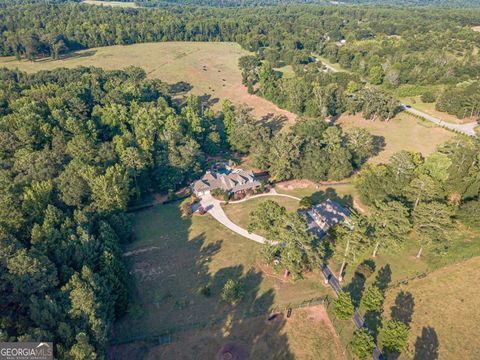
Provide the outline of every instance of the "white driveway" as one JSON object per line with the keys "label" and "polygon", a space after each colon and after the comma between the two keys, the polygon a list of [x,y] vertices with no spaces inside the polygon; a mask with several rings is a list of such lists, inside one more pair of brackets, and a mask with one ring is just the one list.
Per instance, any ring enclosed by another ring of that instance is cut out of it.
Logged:
{"label": "white driveway", "polygon": [[234,232],[244,237],[259,243],[264,244],[266,243],[266,239],[263,237],[256,234],[251,233],[232,222],[227,216],[223,210],[221,206],[221,201],[215,199],[209,194],[203,196],[200,201],[201,206],[205,209],[205,211],[213,217],[219,222]]}

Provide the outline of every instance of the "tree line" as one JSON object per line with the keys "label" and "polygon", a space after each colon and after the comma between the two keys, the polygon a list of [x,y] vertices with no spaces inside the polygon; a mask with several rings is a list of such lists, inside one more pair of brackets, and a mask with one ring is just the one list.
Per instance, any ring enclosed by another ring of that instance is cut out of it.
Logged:
{"label": "tree line", "polygon": [[[318,56],[324,57],[372,84],[382,87],[388,91],[407,85],[438,85],[447,89],[429,95],[439,102],[438,109],[462,117],[478,114],[478,101],[472,93],[476,85],[467,85],[480,77],[480,58],[475,54],[480,45],[480,34],[470,28],[478,24],[479,12],[474,9],[469,10],[438,8],[425,8],[326,6],[318,4],[292,4],[264,7],[229,7],[163,6],[151,8],[124,9],[92,6],[63,1],[43,2],[27,1],[20,3],[4,1],[0,7],[0,54],[33,60],[48,56],[55,59],[70,51],[101,46],[167,41],[235,41],[247,50],[255,52],[259,60],[269,62],[274,68],[286,65],[309,65]],[[306,77],[296,70],[296,80],[276,79],[281,89],[268,95],[284,108],[293,107],[299,95],[288,98],[291,92],[302,93]],[[465,85],[457,88],[458,82]]]}

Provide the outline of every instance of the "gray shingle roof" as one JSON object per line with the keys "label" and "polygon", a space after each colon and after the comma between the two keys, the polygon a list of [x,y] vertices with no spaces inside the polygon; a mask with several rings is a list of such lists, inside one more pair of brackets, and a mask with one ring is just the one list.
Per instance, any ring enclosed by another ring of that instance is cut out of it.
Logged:
{"label": "gray shingle roof", "polygon": [[249,189],[257,187],[261,185],[259,181],[256,180],[252,171],[247,171],[239,169],[234,169],[231,173],[227,174],[215,172],[207,172],[201,179],[194,182],[193,185],[193,189],[197,192],[210,191],[214,189],[221,189],[228,192],[235,192]]}
{"label": "gray shingle roof", "polygon": [[326,232],[330,227],[346,219],[350,215],[349,211],[341,206],[337,203],[329,199],[319,204],[312,207],[308,212],[308,214],[321,229]]}

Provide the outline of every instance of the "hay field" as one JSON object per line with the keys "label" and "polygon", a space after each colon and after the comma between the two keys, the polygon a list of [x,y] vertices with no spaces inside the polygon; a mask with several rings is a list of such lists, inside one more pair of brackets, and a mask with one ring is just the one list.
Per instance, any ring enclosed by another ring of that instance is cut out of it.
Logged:
{"label": "hay field", "polygon": [[407,150],[419,152],[424,155],[428,155],[435,151],[438,146],[453,138],[455,134],[445,129],[436,126],[430,123],[416,118],[406,113],[400,113],[394,118],[387,122],[383,121],[376,121],[364,120],[360,114],[354,115],[343,115],[336,121],[345,131],[354,127],[359,127],[366,128],[371,134],[383,139],[385,145],[382,151],[376,156],[369,160],[374,163],[386,163],[393,154],[401,150]]}
{"label": "hay field", "polygon": [[162,43],[150,43],[127,45],[120,45],[82,50],[58,60],[44,59],[33,62],[26,60],[17,61],[14,57],[6,57],[0,58],[0,67],[4,66],[11,69],[17,68],[27,72],[34,72],[62,67],[92,66],[101,67],[108,70],[121,69],[130,66],[135,66],[143,68],[150,78],[157,78],[172,84],[180,82],[187,82],[193,87],[192,92],[197,95],[210,95],[211,102],[216,104],[214,108],[219,109],[221,100],[227,98],[237,104],[246,104],[253,109],[253,114],[259,117],[270,114],[276,116],[284,116],[292,121],[297,117],[293,113],[279,108],[272,103],[258,96],[248,94],[246,87],[242,85],[241,73],[238,67],[238,58],[249,53],[235,43],[223,42],[164,42]]}

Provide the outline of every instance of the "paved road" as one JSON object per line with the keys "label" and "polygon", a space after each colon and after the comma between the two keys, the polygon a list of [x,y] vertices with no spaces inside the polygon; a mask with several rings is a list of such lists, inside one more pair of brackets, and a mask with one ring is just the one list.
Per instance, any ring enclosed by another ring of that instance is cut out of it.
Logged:
{"label": "paved road", "polygon": [[421,117],[442,127],[462,133],[469,136],[476,136],[474,129],[478,126],[478,122],[473,122],[465,124],[454,124],[446,122],[441,119],[437,118],[426,113],[408,106],[404,104],[401,104],[402,109],[415,115]]}

